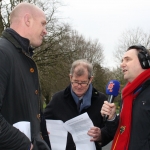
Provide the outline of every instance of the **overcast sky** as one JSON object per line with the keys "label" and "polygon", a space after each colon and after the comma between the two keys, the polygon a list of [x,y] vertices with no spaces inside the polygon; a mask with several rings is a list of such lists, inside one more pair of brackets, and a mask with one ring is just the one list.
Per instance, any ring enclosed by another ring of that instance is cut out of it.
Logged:
{"label": "overcast sky", "polygon": [[105,59],[105,63],[103,64],[107,67],[111,68],[116,66],[114,59],[113,52],[118,44],[118,40],[123,32],[126,30],[132,29],[136,29],[137,27],[141,28],[144,32],[149,32],[150,30],[150,0],[62,0],[63,4],[66,4],[66,6],[61,8],[60,10],[62,14],[71,25],[73,29],[75,29],[87,39],[91,38],[92,39],[98,39],[101,44],[102,44],[104,51]]}

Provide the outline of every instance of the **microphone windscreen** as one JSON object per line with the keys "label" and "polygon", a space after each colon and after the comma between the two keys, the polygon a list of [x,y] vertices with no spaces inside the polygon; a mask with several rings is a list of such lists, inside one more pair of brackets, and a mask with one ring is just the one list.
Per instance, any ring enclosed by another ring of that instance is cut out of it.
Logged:
{"label": "microphone windscreen", "polygon": [[120,86],[120,82],[116,80],[110,80],[107,85],[106,88],[106,94],[115,96],[116,97],[119,93]]}

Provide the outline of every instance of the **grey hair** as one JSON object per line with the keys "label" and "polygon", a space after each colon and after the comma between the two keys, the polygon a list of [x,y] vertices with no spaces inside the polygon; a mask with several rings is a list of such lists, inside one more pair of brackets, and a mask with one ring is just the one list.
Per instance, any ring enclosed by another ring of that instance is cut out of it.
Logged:
{"label": "grey hair", "polygon": [[73,75],[74,71],[76,67],[80,66],[78,70],[76,71],[76,75],[79,76],[83,75],[85,73],[85,69],[89,70],[88,71],[88,78],[90,79],[93,75],[93,67],[91,63],[85,59],[81,59],[74,61],[72,64],[70,71],[70,75]]}

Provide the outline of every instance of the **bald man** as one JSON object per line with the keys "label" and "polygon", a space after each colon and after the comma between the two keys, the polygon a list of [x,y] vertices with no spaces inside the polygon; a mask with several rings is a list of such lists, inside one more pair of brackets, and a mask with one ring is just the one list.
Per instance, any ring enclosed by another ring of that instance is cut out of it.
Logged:
{"label": "bald man", "polygon": [[[3,31],[2,36],[0,39],[0,150],[49,150],[49,148],[42,138],[40,131],[40,112],[42,108],[41,106],[40,89],[38,77],[38,73],[36,65],[32,58],[33,51],[33,47],[37,47],[41,45],[44,37],[47,33],[46,28],[46,17],[43,11],[35,5],[27,3],[21,3],[16,6],[10,15],[10,27]],[[31,130],[31,140],[24,134],[14,127],[13,126],[14,123],[20,122],[21,121],[26,121],[30,122]]]}

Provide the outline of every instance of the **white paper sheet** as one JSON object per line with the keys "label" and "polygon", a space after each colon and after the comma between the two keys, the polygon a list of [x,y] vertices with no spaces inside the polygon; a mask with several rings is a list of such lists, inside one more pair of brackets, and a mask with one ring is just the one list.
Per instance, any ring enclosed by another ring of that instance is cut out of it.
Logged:
{"label": "white paper sheet", "polygon": [[18,122],[12,125],[15,127],[25,134],[30,140],[31,142],[31,133],[30,126],[30,122],[25,121],[22,121]]}
{"label": "white paper sheet", "polygon": [[67,137],[67,132],[70,132],[72,135],[74,142],[76,146],[76,150],[96,150],[95,143],[90,141],[91,138],[87,133],[90,128],[93,127],[93,124],[87,113],[82,114],[74,118],[69,120],[64,123],[60,120],[46,120],[47,129],[50,133],[50,135],[49,136],[52,150],[64,150],[66,149]]}
{"label": "white paper sheet", "polygon": [[64,150],[66,149],[67,137],[67,132],[65,128],[63,126],[64,123],[60,120],[46,120],[46,124],[48,132],[50,132],[49,137],[51,145],[52,150]]}
{"label": "white paper sheet", "polygon": [[74,141],[76,145],[76,150],[96,150],[95,143],[90,141],[91,138],[87,133],[90,128],[94,126],[92,122],[87,113],[85,113],[83,114],[78,116],[74,118],[69,120],[64,123],[64,127],[65,127],[67,131],[71,133]]}

